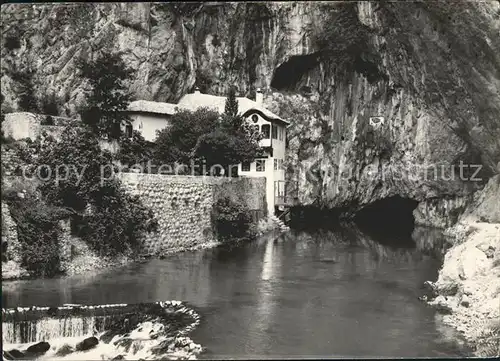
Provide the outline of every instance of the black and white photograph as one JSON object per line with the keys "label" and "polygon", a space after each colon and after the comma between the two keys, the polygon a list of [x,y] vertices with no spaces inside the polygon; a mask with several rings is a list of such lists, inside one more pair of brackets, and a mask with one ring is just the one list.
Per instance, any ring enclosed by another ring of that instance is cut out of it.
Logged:
{"label": "black and white photograph", "polygon": [[163,360],[500,358],[500,0],[373,0],[369,1],[9,2],[1,4],[1,115],[2,360],[72,361]]}

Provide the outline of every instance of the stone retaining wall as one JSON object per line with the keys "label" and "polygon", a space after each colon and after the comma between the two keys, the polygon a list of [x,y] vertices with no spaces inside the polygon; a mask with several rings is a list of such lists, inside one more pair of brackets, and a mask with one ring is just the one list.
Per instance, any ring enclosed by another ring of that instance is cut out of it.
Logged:
{"label": "stone retaining wall", "polygon": [[215,237],[211,217],[212,205],[219,199],[226,196],[239,203],[246,205],[257,214],[264,215],[266,210],[265,193],[266,178],[240,178],[180,176],[134,173],[123,173],[119,176],[129,193],[139,196],[146,206],[152,210],[158,219],[159,223],[159,228],[157,232],[147,235],[144,242],[146,254],[153,255],[188,248],[215,241]]}

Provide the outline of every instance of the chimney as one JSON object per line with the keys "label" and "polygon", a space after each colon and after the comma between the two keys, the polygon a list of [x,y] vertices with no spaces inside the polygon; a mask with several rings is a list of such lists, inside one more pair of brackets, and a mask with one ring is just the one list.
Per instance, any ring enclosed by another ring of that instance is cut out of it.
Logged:
{"label": "chimney", "polygon": [[262,105],[263,103],[263,94],[261,90],[261,88],[257,88],[256,91],[256,96],[255,100],[257,104]]}
{"label": "chimney", "polygon": [[194,94],[200,94],[200,90],[198,86],[196,86],[194,92]]}

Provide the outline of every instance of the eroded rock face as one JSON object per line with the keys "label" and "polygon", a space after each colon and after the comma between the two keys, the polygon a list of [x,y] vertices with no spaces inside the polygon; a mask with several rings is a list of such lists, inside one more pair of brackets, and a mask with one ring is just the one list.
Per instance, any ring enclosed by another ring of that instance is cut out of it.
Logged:
{"label": "eroded rock face", "polygon": [[439,296],[430,303],[439,308],[447,308],[450,312],[444,319],[445,323],[453,326],[462,332],[467,339],[477,346],[476,355],[484,357],[492,357],[500,355],[500,349],[498,343],[500,312],[500,235],[500,224],[496,221],[500,204],[500,194],[498,188],[500,177],[496,176],[491,178],[483,190],[475,194],[473,199],[459,219],[458,223],[446,231],[454,245],[447,252],[436,283],[430,282],[434,292]]}
{"label": "eroded rock face", "polygon": [[[470,200],[470,194],[482,186],[492,174],[498,173],[497,165],[500,158],[500,102],[495,93],[500,85],[500,44],[496,35],[500,25],[498,3],[486,2],[458,11],[433,3],[376,4],[372,2],[359,2],[356,11],[358,21],[367,28],[366,52],[360,52],[361,57],[374,54],[375,71],[335,73],[335,62],[311,71],[307,79],[321,79],[318,100],[297,96],[274,95],[268,102],[276,110],[298,120],[289,129],[291,179],[298,180],[302,202],[329,207],[361,207],[376,200],[397,195],[421,201],[415,213],[417,223],[441,227],[448,227],[456,220]],[[377,126],[369,125],[372,116],[383,116],[386,122]]]}
{"label": "eroded rock face", "polygon": [[[137,71],[129,85],[138,99],[175,102],[197,84],[206,93],[223,94],[229,85],[238,85],[239,93],[251,96],[256,87],[265,88],[267,105],[290,119],[288,172],[290,179],[298,180],[300,201],[305,204],[356,209],[380,199],[396,195],[420,201],[417,217],[419,223],[447,227],[447,213],[460,213],[470,194],[482,185],[471,176],[485,180],[499,171],[500,151],[500,36],[499,1],[469,2],[457,8],[445,2],[366,2],[349,5],[334,3],[257,3],[154,4],[44,5],[13,4],[2,7],[3,38],[18,35],[19,45],[2,48],[2,90],[7,108],[16,109],[20,86],[15,75],[33,65],[35,72],[34,85],[39,96],[55,91],[62,115],[73,115],[84,100],[85,85],[76,71],[77,58],[88,59],[103,50],[122,51],[124,60]],[[457,168],[461,163],[482,165],[481,174],[467,168],[461,177]],[[374,116],[383,116],[384,122],[372,127],[369,119]],[[331,21],[338,10],[343,11],[342,22]],[[328,44],[338,44],[342,51],[336,53],[328,49]]]}
{"label": "eroded rock face", "polygon": [[42,94],[55,92],[62,113],[74,114],[78,106],[83,100],[85,85],[77,73],[76,65],[79,58],[88,59],[105,50],[122,52],[124,61],[137,72],[129,85],[138,99],[174,102],[193,88],[195,81],[202,91],[224,94],[230,84],[237,85],[241,94],[247,94],[257,86],[266,87],[271,83],[274,70],[286,56],[308,52],[308,46],[303,41],[306,26],[314,19],[315,7],[279,3],[273,4],[216,3],[198,4],[116,4],[34,5],[14,5],[2,8],[4,38],[13,37],[19,40],[18,46],[2,47],[2,85],[6,106],[17,109],[16,96],[20,90],[15,75],[31,67],[35,70],[35,89]]}

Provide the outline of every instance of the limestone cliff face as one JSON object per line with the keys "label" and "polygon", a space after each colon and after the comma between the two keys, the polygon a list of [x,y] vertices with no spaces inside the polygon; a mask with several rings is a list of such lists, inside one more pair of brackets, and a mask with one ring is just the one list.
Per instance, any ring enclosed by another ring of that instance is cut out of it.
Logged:
{"label": "limestone cliff face", "polygon": [[85,88],[76,71],[76,60],[80,58],[87,59],[104,50],[119,51],[130,67],[137,70],[130,86],[137,98],[150,100],[175,102],[197,83],[204,91],[214,93],[225,93],[229,85],[237,85],[241,94],[248,94],[258,86],[269,87],[275,69],[290,55],[308,53],[307,44],[303,44],[305,27],[312,20],[315,7],[284,3],[266,4],[256,4],[209,2],[204,4],[172,3],[166,4],[150,3],[43,5],[14,4],[2,7],[2,31],[4,39],[11,37],[20,39],[19,48],[2,46],[2,84],[7,105],[16,109],[16,95],[19,90],[14,80],[16,72],[21,72],[29,67],[35,69],[35,87],[40,95],[55,91],[63,111],[75,112],[75,106],[82,101],[82,92]]}
{"label": "limestone cliff face", "polygon": [[[470,200],[471,193],[493,174],[499,172],[500,150],[500,36],[500,4],[496,2],[469,4],[457,10],[443,3],[383,3],[361,2],[354,10],[350,32],[357,26],[365,29],[364,48],[354,56],[354,67],[340,73],[337,59],[328,59],[301,79],[300,84],[318,85],[319,99],[274,94],[270,102],[276,110],[298,119],[291,127],[290,147],[296,151],[289,159],[294,179],[298,180],[302,202],[331,207],[345,206],[354,209],[382,198],[397,195],[420,201],[415,213],[417,223],[445,227],[454,222]],[[373,127],[368,124],[370,116],[382,116],[386,120],[383,125]],[[471,166],[460,169],[461,164]]]}
{"label": "limestone cliff face", "polygon": [[[443,221],[452,209],[458,213],[481,182],[471,181],[472,175],[485,179],[499,172],[500,144],[500,7],[499,1],[467,2],[456,8],[446,2],[365,2],[349,5],[334,3],[267,3],[141,4],[8,5],[2,7],[2,31],[4,39],[17,36],[20,40],[19,46],[2,47],[2,90],[8,106],[15,109],[19,88],[15,74],[29,67],[35,70],[35,88],[38,94],[57,93],[61,113],[74,114],[83,99],[85,87],[76,70],[76,61],[94,56],[104,49],[122,51],[125,61],[137,71],[130,85],[137,98],[174,102],[197,84],[207,93],[222,94],[231,85],[237,85],[241,94],[251,95],[256,87],[265,88],[267,105],[292,121],[289,131],[290,156],[288,160],[289,178],[298,180],[301,203],[331,207],[347,206],[355,209],[394,194],[418,200],[417,218],[420,223],[446,226]],[[482,165],[480,175],[470,168],[459,174],[459,163]],[[368,123],[372,116],[384,116],[384,124],[374,127]]]}

